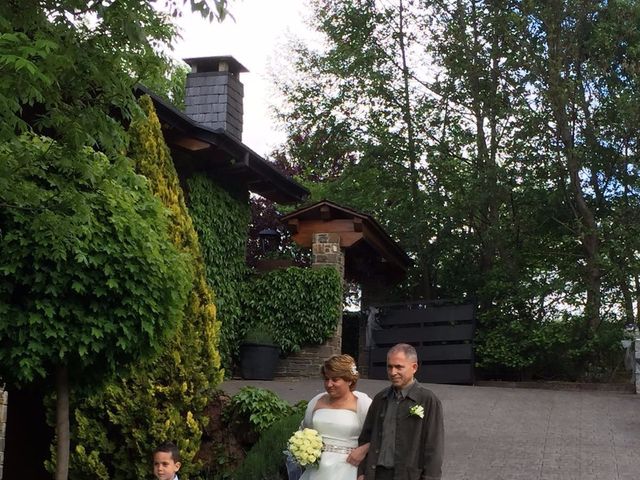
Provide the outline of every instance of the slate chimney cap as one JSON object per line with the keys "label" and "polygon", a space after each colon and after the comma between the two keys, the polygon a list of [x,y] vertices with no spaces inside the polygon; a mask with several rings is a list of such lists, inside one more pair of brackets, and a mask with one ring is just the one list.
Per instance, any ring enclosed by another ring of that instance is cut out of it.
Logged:
{"label": "slate chimney cap", "polygon": [[200,57],[183,59],[192,69],[192,73],[213,72],[222,72],[227,71],[234,75],[237,75],[242,72],[248,72],[248,69],[241,64],[232,56],[211,56],[209,57]]}

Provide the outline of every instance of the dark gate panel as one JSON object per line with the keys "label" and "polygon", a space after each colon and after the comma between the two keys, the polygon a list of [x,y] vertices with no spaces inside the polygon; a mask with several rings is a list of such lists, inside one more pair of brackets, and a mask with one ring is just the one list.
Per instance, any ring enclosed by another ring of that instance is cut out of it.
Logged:
{"label": "dark gate panel", "polygon": [[51,458],[50,446],[54,436],[53,430],[47,425],[43,398],[43,394],[36,391],[15,389],[9,391],[9,401],[7,415],[7,424],[3,480],[50,480],[53,476],[47,472],[44,466],[45,461]]}
{"label": "dark gate panel", "polygon": [[425,303],[397,304],[378,306],[377,327],[370,332],[373,343],[369,353],[369,379],[386,379],[386,355],[389,348],[398,343],[408,343],[416,348],[420,362],[416,377],[420,382],[435,383],[472,384],[474,380],[474,364],[473,339],[475,327],[475,306],[471,304],[459,304],[435,302]]}

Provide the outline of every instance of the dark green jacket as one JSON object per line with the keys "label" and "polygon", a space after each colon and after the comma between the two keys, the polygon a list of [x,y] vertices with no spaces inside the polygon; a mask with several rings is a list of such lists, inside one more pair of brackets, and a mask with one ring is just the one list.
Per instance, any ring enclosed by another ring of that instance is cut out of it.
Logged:
{"label": "dark green jacket", "polygon": [[[413,386],[398,406],[394,466],[394,480],[441,480],[444,449],[444,431],[442,405],[436,395],[416,381]],[[364,474],[366,480],[374,480],[378,456],[382,438],[382,424],[387,407],[390,386],[375,396],[367,414],[359,440],[360,445],[370,442],[369,452],[359,469],[359,474]],[[416,405],[422,405],[424,409],[424,418],[410,414],[410,409]]]}

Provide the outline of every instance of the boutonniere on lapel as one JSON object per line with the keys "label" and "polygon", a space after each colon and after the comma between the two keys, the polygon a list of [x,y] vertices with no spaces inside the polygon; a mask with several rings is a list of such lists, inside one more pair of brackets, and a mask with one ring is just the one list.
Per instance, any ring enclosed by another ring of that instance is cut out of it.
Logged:
{"label": "boutonniere on lapel", "polygon": [[421,405],[415,405],[409,409],[409,413],[411,416],[415,416],[420,418],[424,418],[424,407]]}

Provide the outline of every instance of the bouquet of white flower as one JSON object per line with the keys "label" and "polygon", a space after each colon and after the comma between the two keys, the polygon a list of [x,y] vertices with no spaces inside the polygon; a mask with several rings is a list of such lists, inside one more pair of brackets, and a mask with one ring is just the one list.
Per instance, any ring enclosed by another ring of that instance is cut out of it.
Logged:
{"label": "bouquet of white flower", "polygon": [[288,449],[285,453],[293,458],[294,461],[304,467],[311,466],[317,466],[319,462],[323,445],[322,438],[318,432],[314,429],[304,428],[306,429],[297,431],[292,435],[288,441]]}

